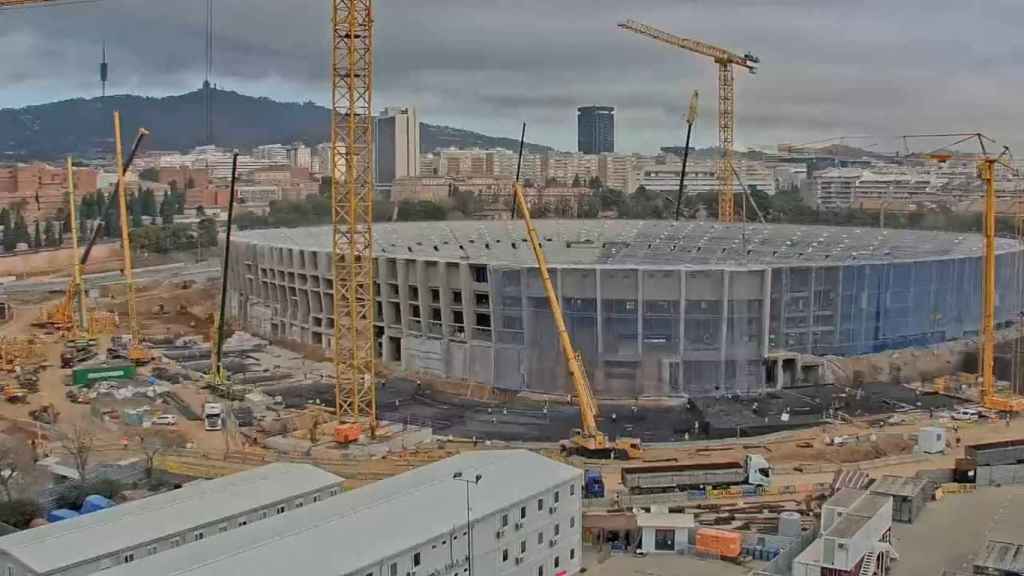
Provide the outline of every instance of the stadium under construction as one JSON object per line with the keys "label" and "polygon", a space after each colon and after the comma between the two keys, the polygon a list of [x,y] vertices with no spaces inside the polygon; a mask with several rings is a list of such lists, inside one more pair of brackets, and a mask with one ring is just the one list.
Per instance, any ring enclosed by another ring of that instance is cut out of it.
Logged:
{"label": "stadium under construction", "polygon": [[[932,231],[700,222],[605,220],[539,220],[537,224],[574,343],[581,352],[597,395],[603,398],[694,397],[755,393],[800,383],[802,354],[854,356],[976,336],[981,318],[981,235]],[[376,298],[375,321],[380,356],[386,365],[410,373],[477,382],[502,389],[567,394],[572,389],[560,354],[553,321],[521,221],[453,221],[379,224],[374,227]],[[261,336],[292,340],[329,349],[332,345],[330,227],[246,231],[234,236],[230,270],[229,308],[239,326]],[[1000,239],[997,245],[997,326],[1012,324],[1021,309],[1021,246],[1016,240]]]}

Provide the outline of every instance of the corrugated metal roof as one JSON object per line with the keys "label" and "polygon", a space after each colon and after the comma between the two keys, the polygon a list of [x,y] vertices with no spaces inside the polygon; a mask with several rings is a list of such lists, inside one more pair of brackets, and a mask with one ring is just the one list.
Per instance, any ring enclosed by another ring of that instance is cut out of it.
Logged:
{"label": "corrugated metal roof", "polygon": [[854,505],[860,498],[866,494],[866,491],[853,488],[843,488],[827,500],[823,505],[843,509],[847,509]]}
{"label": "corrugated metal roof", "polygon": [[847,509],[846,513],[826,531],[825,535],[836,538],[847,539],[854,537],[861,529],[870,520],[891,501],[891,497],[865,493],[861,491],[855,491],[860,493],[855,503]]}
{"label": "corrugated metal roof", "polygon": [[[525,450],[503,450],[462,454],[343,494],[319,504],[251,524],[204,541],[161,553],[155,556],[104,571],[105,576],[222,576],[226,574],[328,576],[352,573],[401,551],[421,545],[465,523],[465,486],[451,477],[457,471],[470,478],[479,472],[482,481],[471,489],[472,517],[478,519],[506,508],[562,483],[582,479],[582,471]],[[574,498],[582,497],[578,490]]]}
{"label": "corrugated metal roof", "polygon": [[988,540],[974,565],[994,570],[1003,571],[1007,573],[1024,573],[1024,545],[1020,544]]}
{"label": "corrugated metal roof", "polygon": [[925,489],[929,481],[922,478],[911,478],[893,475],[884,475],[869,487],[869,491],[873,493],[893,496],[910,497],[917,495],[920,491]]}
{"label": "corrugated metal roof", "polygon": [[340,477],[307,464],[276,463],[218,479],[193,482],[179,489],[123,504],[106,510],[35,528],[0,538],[0,549],[22,562],[36,572],[42,574],[166,537],[194,527],[245,512],[302,493],[323,489],[343,482]]}

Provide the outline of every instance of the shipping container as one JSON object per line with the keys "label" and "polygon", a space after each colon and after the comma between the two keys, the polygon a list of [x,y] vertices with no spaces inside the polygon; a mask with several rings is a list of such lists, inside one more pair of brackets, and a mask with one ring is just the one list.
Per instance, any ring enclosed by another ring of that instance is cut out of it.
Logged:
{"label": "shipping container", "polygon": [[74,386],[83,387],[88,387],[102,380],[123,380],[136,378],[136,366],[129,364],[124,365],[108,366],[97,366],[78,368],[72,371],[72,382]]}
{"label": "shipping container", "polygon": [[741,555],[743,538],[741,533],[724,530],[711,528],[699,528],[696,533],[696,547],[699,552],[708,553],[715,553],[720,557],[726,559],[737,559]]}

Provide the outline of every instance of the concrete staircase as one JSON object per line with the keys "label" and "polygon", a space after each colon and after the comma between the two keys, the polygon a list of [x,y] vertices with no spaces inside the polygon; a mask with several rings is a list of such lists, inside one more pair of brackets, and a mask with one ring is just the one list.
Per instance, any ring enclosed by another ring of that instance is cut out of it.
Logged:
{"label": "concrete staircase", "polygon": [[859,576],[873,576],[876,568],[876,561],[877,557],[876,552],[870,551],[865,554],[859,573]]}

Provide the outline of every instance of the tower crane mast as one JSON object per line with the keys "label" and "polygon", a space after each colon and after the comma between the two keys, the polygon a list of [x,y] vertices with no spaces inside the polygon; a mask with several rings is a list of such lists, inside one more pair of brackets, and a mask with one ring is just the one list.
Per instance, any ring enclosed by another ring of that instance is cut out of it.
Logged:
{"label": "tower crane mast", "polygon": [[335,430],[335,440],[349,441],[358,436],[364,424],[372,436],[376,433],[376,392],[374,378],[375,355],[373,314],[374,302],[372,217],[373,213],[373,128],[372,105],[373,57],[373,0],[332,0],[332,102],[331,129],[333,314],[334,318],[333,338],[338,425]]}
{"label": "tower crane mast", "polygon": [[617,25],[621,28],[672,46],[690,51],[710,58],[718,65],[719,89],[719,145],[721,149],[721,156],[716,165],[716,172],[719,185],[719,221],[725,223],[734,222],[733,175],[735,109],[734,67],[746,68],[750,73],[756,73],[760,59],[748,52],[742,56],[709,43],[677,36],[649,25],[632,20],[627,20]]}

